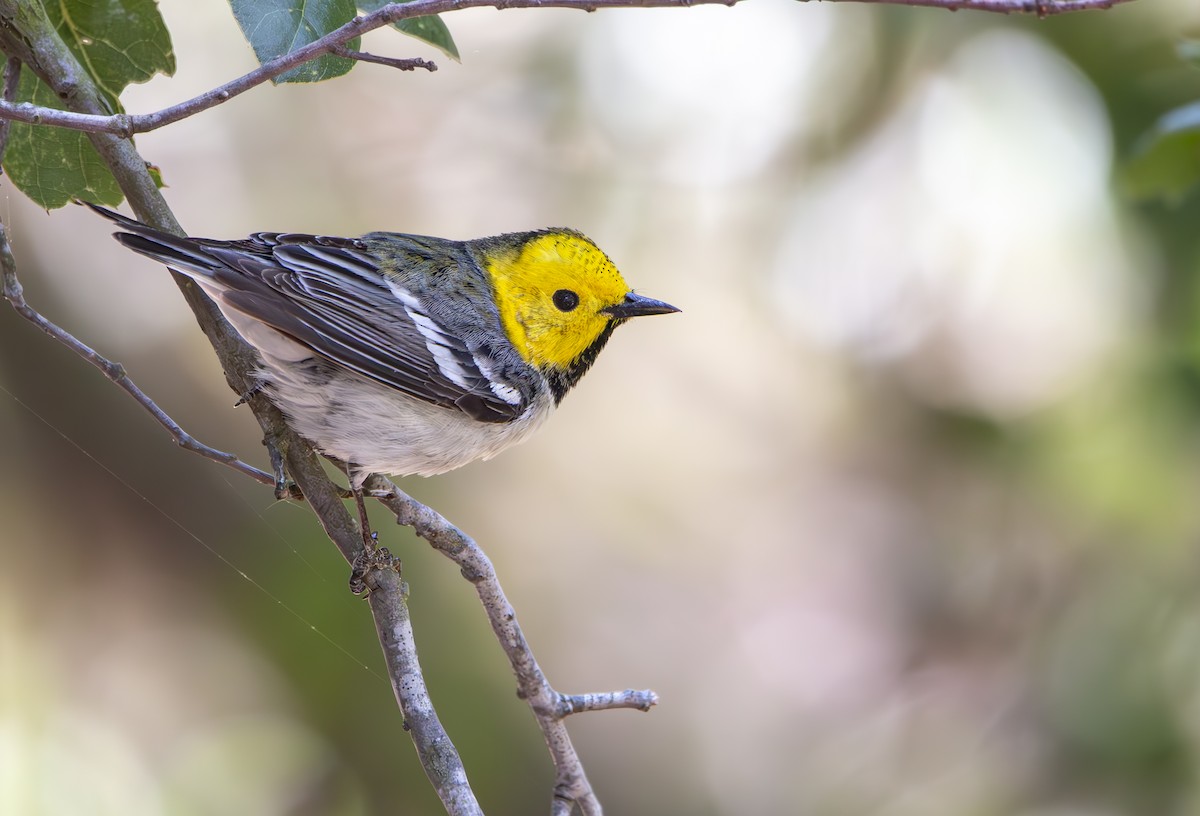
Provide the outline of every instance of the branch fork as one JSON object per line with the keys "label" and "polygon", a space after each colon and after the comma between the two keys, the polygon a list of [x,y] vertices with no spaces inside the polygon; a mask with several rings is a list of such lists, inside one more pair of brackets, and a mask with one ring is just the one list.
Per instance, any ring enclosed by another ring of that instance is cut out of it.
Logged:
{"label": "branch fork", "polygon": [[556,768],[555,802],[578,803],[585,814],[599,814],[601,810],[563,722],[566,717],[575,713],[626,708],[647,711],[659,701],[655,692],[629,690],[596,694],[564,695],[550,685],[526,641],[513,608],[504,593],[491,562],[473,539],[434,510],[411,498],[385,477],[375,474],[366,480],[366,489],[395,515],[398,524],[409,527],[436,550],[458,565],[464,577],[473,584],[498,641],[505,652],[518,683],[518,696],[528,703],[542,732]]}

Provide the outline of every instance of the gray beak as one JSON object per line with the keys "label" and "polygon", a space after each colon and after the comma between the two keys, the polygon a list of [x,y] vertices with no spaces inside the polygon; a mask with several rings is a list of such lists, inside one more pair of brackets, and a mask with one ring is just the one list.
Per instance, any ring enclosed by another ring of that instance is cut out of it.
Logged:
{"label": "gray beak", "polygon": [[646,297],[630,292],[621,303],[601,309],[602,312],[618,319],[625,319],[639,316],[665,314],[679,312],[679,309],[667,303]]}

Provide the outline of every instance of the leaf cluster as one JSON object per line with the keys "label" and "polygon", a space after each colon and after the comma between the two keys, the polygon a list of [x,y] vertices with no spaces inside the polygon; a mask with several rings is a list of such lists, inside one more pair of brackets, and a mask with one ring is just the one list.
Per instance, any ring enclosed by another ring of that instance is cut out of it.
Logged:
{"label": "leaf cluster", "polygon": [[[100,90],[110,113],[124,112],[118,97],[129,84],[146,82],[158,73],[173,75],[176,65],[169,33],[154,0],[30,0],[31,13],[43,13]],[[2,167],[15,186],[46,209],[61,207],[76,198],[115,206],[123,196],[114,178],[84,132],[13,122]],[[234,16],[261,64],[290,53],[349,23],[359,11],[372,12],[388,4],[385,0],[229,0]],[[329,53],[276,77],[275,82],[317,82],[345,74],[355,66],[355,60]],[[456,60],[459,54],[446,25],[436,15],[397,21],[394,28],[434,46]],[[63,110],[64,102],[29,70],[23,71],[15,101]],[[359,47],[356,39],[347,44],[352,49]]]}

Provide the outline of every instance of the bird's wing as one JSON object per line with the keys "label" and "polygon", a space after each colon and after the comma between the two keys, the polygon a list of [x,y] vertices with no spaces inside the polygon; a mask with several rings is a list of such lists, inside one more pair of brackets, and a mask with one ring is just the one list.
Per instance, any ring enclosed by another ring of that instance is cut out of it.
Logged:
{"label": "bird's wing", "polygon": [[294,234],[258,233],[238,242],[176,237],[93,206],[129,231],[116,236],[125,246],[193,276],[220,295],[221,304],[269,326],[311,350],[314,355],[418,399],[459,410],[482,422],[505,422],[522,415],[532,396],[528,389],[496,378],[501,366],[482,345],[471,349],[462,337],[433,318],[418,296],[383,274],[362,240]]}
{"label": "bird's wing", "polygon": [[224,287],[223,300],[231,307],[264,322],[300,342],[320,356],[405,393],[436,404],[456,407],[480,421],[506,421],[518,417],[529,404],[514,387],[494,379],[494,366],[484,350],[471,350],[463,339],[433,318],[415,294],[385,276],[360,241],[295,235],[259,235],[254,239],[276,241],[269,256],[245,252],[241,247],[206,249],[233,274],[218,274],[217,282]]}

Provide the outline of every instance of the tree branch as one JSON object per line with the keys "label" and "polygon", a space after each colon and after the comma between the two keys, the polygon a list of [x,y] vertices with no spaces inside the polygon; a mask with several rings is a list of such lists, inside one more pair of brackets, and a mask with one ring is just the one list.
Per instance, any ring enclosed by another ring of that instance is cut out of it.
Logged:
{"label": "tree branch", "polygon": [[197,441],[186,432],[129,378],[123,366],[104,357],[63,329],[47,319],[28,304],[24,297],[4,226],[0,224],[0,286],[3,296],[22,317],[96,367],[111,381],[131,396],[165,428],[179,446],[214,461],[224,464],[265,485],[276,486],[275,477],[240,460],[236,455],[218,450]]}
{"label": "tree branch", "polygon": [[[276,478],[240,460],[236,455],[218,450],[197,441],[186,432],[129,378],[123,366],[106,358],[42,315],[26,302],[4,226],[0,222],[0,293],[20,315],[47,334],[98,368],[107,378],[125,391],[146,410],[164,427],[180,447],[230,467],[266,485],[276,485]],[[9,103],[15,98],[22,65],[18,57],[6,59],[1,99]],[[9,121],[2,121],[0,125],[0,160],[6,151],[9,132]]]}
{"label": "tree branch", "polygon": [[[379,632],[387,634],[382,643],[393,686],[417,748],[425,770],[449,814],[471,816],[481,813],[458,755],[435,714],[415,655],[405,598],[399,581],[380,573],[369,576],[374,590],[369,603]],[[101,118],[107,111],[93,82],[51,26],[40,3],[0,0],[0,49],[11,59],[19,59],[56,93],[70,111]],[[247,400],[265,433],[266,441],[280,454],[328,536],[351,563],[362,549],[362,538],[339,495],[339,489],[329,480],[311,447],[288,428],[280,411],[260,393]],[[146,164],[129,141],[105,132],[90,132],[89,138],[109,167],[140,221],[181,236],[183,232],[148,174]],[[220,360],[231,388],[238,394],[250,393],[257,357],[228,324],[210,300],[185,276],[174,277]]]}
{"label": "tree branch", "polygon": [[[820,2],[855,2],[886,5],[897,5],[930,8],[937,8],[953,11],[967,10],[1001,14],[1034,14],[1040,18],[1088,10],[1108,9],[1116,5],[1134,1],[1132,0],[816,0]],[[814,0],[800,0],[805,3]]]}
{"label": "tree branch", "polygon": [[[0,104],[11,104],[16,97],[22,64],[20,60],[14,57],[6,60],[4,69],[3,86],[0,90]],[[11,128],[10,120],[0,118],[0,158],[4,155],[6,150]]]}
{"label": "tree branch", "polygon": [[418,58],[401,59],[381,56],[354,50],[339,45],[331,48],[330,53],[347,59],[383,65],[404,71],[412,71],[419,68],[432,72],[437,71],[437,65],[430,61]]}
{"label": "tree branch", "polygon": [[[401,20],[470,8],[491,7],[500,10],[522,8],[559,8],[592,11],[604,8],[650,8],[689,7],[702,4],[733,5],[744,0],[413,0],[402,4],[390,4],[363,16],[296,50],[267,62],[251,72],[191,99],[149,114],[109,114],[105,111],[60,110],[23,103],[0,101],[0,119],[129,137],[174,123],[225,102],[298,66],[330,53],[355,59],[381,63],[406,70],[419,67],[435,70],[435,64],[422,60],[396,60],[347,50],[344,43],[367,32]],[[1104,9],[1133,0],[821,0],[825,2],[855,2],[989,12],[1035,14],[1042,17],[1093,9]]]}
{"label": "tree branch", "polygon": [[472,539],[434,510],[411,498],[385,477],[374,475],[367,482],[367,490],[396,515],[397,523],[414,528],[415,533],[459,566],[463,574],[474,586],[495,634],[507,656],[518,683],[518,695],[527,701],[542,731],[556,769],[553,812],[569,813],[576,803],[586,816],[602,812],[563,722],[572,713],[632,707],[646,712],[658,701],[654,691],[626,691],[570,696],[555,691],[547,680],[530,649],[517,620],[515,612],[505,595],[490,560]]}
{"label": "tree branch", "polygon": [[658,701],[657,694],[650,690],[639,690],[627,689],[622,691],[576,695],[558,695],[556,714],[560,719],[573,714],[591,711],[600,711],[618,709],[635,709],[647,713]]}
{"label": "tree branch", "polygon": [[404,726],[411,734],[421,763],[449,815],[482,816],[483,812],[476,800],[457,752],[437,717],[425,685],[419,662],[407,602],[395,603],[394,598],[406,599],[408,588],[402,581],[398,567],[393,570],[373,571],[365,577],[371,589],[369,597],[377,632],[384,654],[396,699],[404,716]]}

